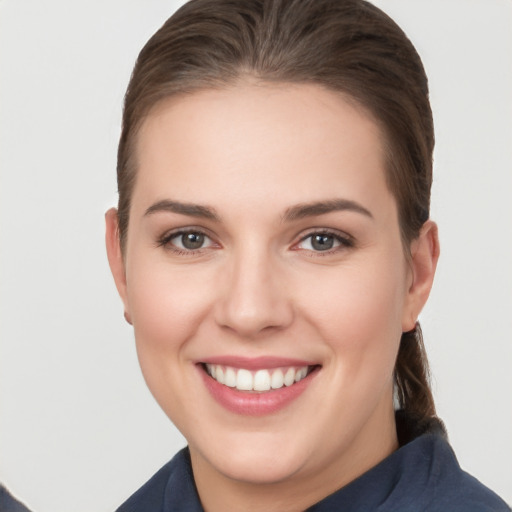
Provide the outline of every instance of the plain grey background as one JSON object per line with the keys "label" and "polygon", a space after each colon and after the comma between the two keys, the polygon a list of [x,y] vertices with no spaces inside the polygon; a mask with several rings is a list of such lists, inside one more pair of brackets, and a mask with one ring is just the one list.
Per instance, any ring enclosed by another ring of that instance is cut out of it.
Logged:
{"label": "plain grey background", "polygon": [[[134,60],[144,42],[182,2],[154,0],[90,0],[86,2],[63,0],[0,0],[0,315],[0,480],[37,512],[85,512],[114,510],[185,443],[152,399],[139,372],[131,330],[123,321],[122,307],[108,269],[103,240],[103,213],[116,202],[115,159],[123,95]],[[446,425],[461,465],[512,503],[512,2],[508,0],[381,0],[376,2],[400,24],[416,45],[429,75],[437,138],[432,217],[439,222],[442,254],[432,297],[421,317],[433,372],[438,411]]]}

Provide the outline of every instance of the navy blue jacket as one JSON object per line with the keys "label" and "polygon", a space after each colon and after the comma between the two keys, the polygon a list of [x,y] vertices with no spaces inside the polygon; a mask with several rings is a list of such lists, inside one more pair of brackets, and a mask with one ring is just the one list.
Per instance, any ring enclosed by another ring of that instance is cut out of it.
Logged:
{"label": "navy blue jacket", "polygon": [[30,510],[23,504],[11,495],[9,491],[0,483],[0,512],[30,512]]}
{"label": "navy blue jacket", "polygon": [[[448,442],[441,422],[430,422],[418,436],[418,429],[411,434],[411,429],[397,418],[398,434],[401,447],[380,463],[352,482],[308,509],[311,512],[481,512],[507,512],[511,510],[503,500],[473,477],[462,471]],[[181,451],[120,507],[116,512],[203,512],[194,482],[189,453],[187,447]]]}

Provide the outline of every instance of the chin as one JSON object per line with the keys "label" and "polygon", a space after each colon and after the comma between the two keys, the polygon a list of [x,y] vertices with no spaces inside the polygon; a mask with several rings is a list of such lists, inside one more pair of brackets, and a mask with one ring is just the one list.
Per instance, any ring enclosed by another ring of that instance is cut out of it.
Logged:
{"label": "chin", "polygon": [[228,443],[218,443],[214,450],[202,451],[203,458],[220,473],[233,480],[254,484],[270,484],[284,481],[293,476],[302,469],[310,457],[304,443],[288,440],[288,446],[285,446],[286,441],[278,439],[269,439],[269,435],[248,436],[244,438],[236,439],[237,436],[232,436]]}
{"label": "chin", "polygon": [[234,480],[251,484],[270,484],[282,482],[294,476],[303,467],[304,462],[295,457],[287,457],[282,451],[277,458],[275,450],[274,453],[269,453],[263,454],[259,453],[230,455],[219,462],[218,470],[227,477]]}

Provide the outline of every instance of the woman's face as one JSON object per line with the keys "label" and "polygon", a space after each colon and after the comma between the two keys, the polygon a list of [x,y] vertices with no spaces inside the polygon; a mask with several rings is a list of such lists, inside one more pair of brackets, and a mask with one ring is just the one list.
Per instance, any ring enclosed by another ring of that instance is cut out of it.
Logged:
{"label": "woman's face", "polygon": [[[138,175],[133,194],[124,262],[114,248],[109,255],[126,311],[134,326],[137,349],[143,374],[156,400],[188,440],[196,474],[221,475],[250,483],[305,481],[364,470],[394,450],[396,442],[392,402],[393,370],[401,333],[412,328],[420,307],[414,295],[414,266],[405,258],[400,236],[396,202],[386,186],[383,151],[379,129],[370,117],[335,93],[312,85],[247,84],[223,90],[211,90],[169,100],[156,108],[142,125],[137,148]],[[115,212],[106,217],[112,241],[115,233]]]}

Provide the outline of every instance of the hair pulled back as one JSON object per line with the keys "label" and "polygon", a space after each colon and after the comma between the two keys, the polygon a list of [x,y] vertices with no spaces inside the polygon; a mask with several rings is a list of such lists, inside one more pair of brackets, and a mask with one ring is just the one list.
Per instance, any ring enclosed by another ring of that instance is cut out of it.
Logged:
{"label": "hair pulled back", "polygon": [[[420,58],[404,32],[383,12],[365,0],[191,0],[177,11],[150,39],[140,53],[133,71],[125,98],[122,132],[118,149],[119,231],[121,247],[126,245],[131,196],[137,175],[136,139],[138,131],[144,120],[157,103],[171,96],[190,93],[198,90],[231,86],[247,76],[267,82],[317,84],[342,94],[363,107],[378,123],[384,136],[386,158],[387,184],[397,202],[401,234],[405,251],[429,216],[434,136],[427,80]],[[414,330],[402,335],[394,374],[397,399],[401,408],[419,419],[427,419],[436,415],[429,380],[428,364],[419,325]]]}

